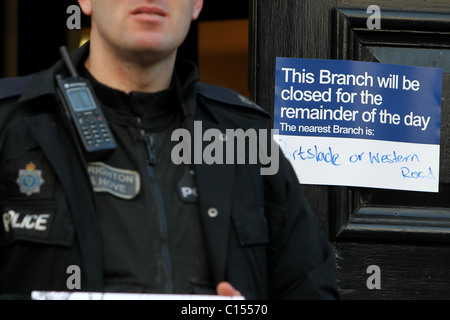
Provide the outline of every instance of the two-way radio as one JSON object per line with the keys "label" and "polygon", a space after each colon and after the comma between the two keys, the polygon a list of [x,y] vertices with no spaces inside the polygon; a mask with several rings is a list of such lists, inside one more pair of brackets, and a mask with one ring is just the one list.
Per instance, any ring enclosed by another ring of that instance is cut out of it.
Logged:
{"label": "two-way radio", "polygon": [[60,75],[56,76],[58,91],[64,110],[65,116],[69,119],[69,123],[77,134],[78,138],[81,142],[83,150],[87,161],[95,161],[104,159],[110,155],[116,148],[116,143],[109,125],[91,86],[88,80],[80,77],[70,58],[66,48],[63,45],[60,50],[63,60],[71,75],[70,77],[64,78]]}

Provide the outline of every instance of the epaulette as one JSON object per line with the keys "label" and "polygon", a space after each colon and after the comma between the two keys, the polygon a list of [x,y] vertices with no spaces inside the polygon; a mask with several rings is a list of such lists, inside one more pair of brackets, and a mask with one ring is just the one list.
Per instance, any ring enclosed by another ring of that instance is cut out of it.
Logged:
{"label": "epaulette", "polygon": [[10,78],[6,78],[0,79],[0,100],[12,97],[21,95],[22,93],[25,89],[31,82],[33,77],[32,75],[28,76]]}
{"label": "epaulette", "polygon": [[224,103],[242,107],[251,109],[261,113],[270,118],[271,117],[270,113],[269,113],[262,108],[246,97],[228,88],[199,82],[198,85],[198,93],[208,99]]}

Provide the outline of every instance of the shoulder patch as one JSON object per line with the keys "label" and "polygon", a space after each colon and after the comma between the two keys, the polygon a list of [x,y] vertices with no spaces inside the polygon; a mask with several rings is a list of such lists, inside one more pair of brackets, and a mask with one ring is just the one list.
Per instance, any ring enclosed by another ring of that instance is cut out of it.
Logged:
{"label": "shoulder patch", "polygon": [[32,74],[30,76],[7,78],[0,79],[0,100],[20,95],[31,82],[33,78]]}
{"label": "shoulder patch", "polygon": [[270,113],[269,113],[249,99],[238,93],[232,90],[225,87],[218,86],[202,83],[198,83],[198,93],[206,98],[220,102],[252,109],[259,112],[264,114],[266,116],[271,117]]}

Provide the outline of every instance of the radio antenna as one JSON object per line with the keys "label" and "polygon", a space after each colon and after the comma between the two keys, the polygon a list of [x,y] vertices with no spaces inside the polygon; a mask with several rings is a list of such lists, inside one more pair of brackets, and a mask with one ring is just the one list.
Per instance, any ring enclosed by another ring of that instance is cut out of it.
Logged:
{"label": "radio antenna", "polygon": [[68,52],[66,47],[65,46],[61,46],[60,48],[60,52],[62,57],[65,64],[72,76],[73,77],[78,77],[78,73],[71,60]]}

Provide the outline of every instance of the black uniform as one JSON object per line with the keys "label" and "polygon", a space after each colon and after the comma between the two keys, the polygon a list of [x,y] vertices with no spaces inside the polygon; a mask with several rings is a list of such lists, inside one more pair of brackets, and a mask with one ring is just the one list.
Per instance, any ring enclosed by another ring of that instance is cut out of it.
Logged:
{"label": "black uniform", "polygon": [[194,121],[200,121],[203,132],[214,127],[225,133],[227,129],[263,129],[269,115],[245,98],[227,89],[198,83],[195,68],[189,64],[178,64],[170,89],[154,94],[134,92],[127,94],[98,83],[82,65],[90,49],[87,45],[74,53],[72,57],[82,75],[90,79],[114,134],[118,147],[111,156],[96,162],[87,162],[74,146],[75,142],[57,112],[60,108],[55,95],[55,74],[66,73],[61,61],[48,70],[29,77],[1,80],[0,85],[0,204],[2,223],[0,230],[0,294],[28,294],[33,290],[67,291],[68,266],[80,266],[82,278],[81,291],[151,292],[162,293],[213,293],[218,282],[229,281],[248,299],[313,298],[338,298],[333,252],[305,198],[296,176],[287,160],[281,156],[277,175],[260,175],[260,164],[174,164],[171,152],[178,142],[170,138],[176,128],[185,128],[195,137]]}

